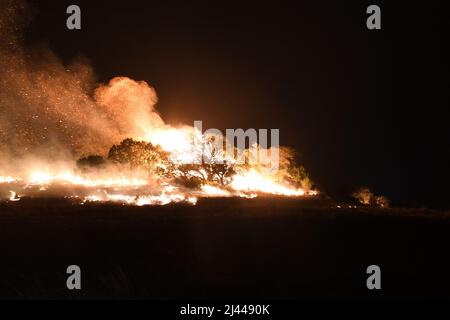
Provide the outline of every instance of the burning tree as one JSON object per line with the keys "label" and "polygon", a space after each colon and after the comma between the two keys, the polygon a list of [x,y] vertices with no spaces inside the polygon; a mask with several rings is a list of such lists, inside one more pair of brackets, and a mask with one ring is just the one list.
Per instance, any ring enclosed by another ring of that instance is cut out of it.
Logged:
{"label": "burning tree", "polygon": [[118,145],[113,145],[109,151],[108,156],[108,160],[115,164],[127,165],[132,169],[139,168],[143,169],[150,174],[155,174],[161,177],[165,177],[169,176],[173,170],[173,164],[169,159],[170,153],[165,151],[158,145],[155,146],[149,142],[137,141],[127,138]]}
{"label": "burning tree", "polygon": [[[292,149],[285,148],[265,150],[266,154],[261,156],[259,145],[243,150],[234,150],[232,155],[226,153],[220,142],[213,137],[192,138],[188,136],[192,144],[189,152],[184,149],[180,152],[166,150],[158,144],[127,138],[117,145],[113,145],[110,149],[106,160],[99,156],[93,155],[81,159],[77,162],[79,168],[98,169],[108,167],[108,172],[116,172],[118,168],[122,184],[141,183],[139,179],[128,179],[122,175],[134,174],[128,171],[119,169],[130,169],[138,175],[144,171],[149,175],[160,179],[161,186],[170,186],[169,190],[176,190],[180,185],[209,196],[211,192],[215,194],[221,189],[221,194],[247,196],[254,196],[259,192],[279,195],[296,196],[318,194],[312,189],[312,183],[307,172],[303,166],[297,164],[295,160],[295,154]],[[270,152],[277,152],[280,162],[275,171],[272,162],[266,163],[263,157],[275,155]],[[112,168],[108,164],[117,165]],[[208,186],[214,189],[203,188]],[[87,169],[84,173],[90,173]]]}
{"label": "burning tree", "polygon": [[235,173],[234,166],[228,161],[221,163],[207,163],[203,162],[200,164],[181,164],[177,166],[174,172],[174,176],[176,177],[176,181],[183,185],[195,188],[205,184],[223,186],[225,186],[231,182],[231,178]]}
{"label": "burning tree", "polygon": [[223,150],[216,148],[214,141],[214,137],[210,137],[200,140],[202,141],[192,141],[199,163],[182,163],[177,165],[173,173],[174,176],[177,182],[185,186],[196,188],[206,184],[210,185],[225,186],[231,182],[232,176],[236,173],[234,164],[223,156]]}
{"label": "burning tree", "polygon": [[312,186],[312,182],[306,170],[303,166],[295,164],[295,162],[291,163],[287,170],[287,173],[286,180],[290,183],[295,186],[300,187],[304,190],[307,191],[311,190]]}

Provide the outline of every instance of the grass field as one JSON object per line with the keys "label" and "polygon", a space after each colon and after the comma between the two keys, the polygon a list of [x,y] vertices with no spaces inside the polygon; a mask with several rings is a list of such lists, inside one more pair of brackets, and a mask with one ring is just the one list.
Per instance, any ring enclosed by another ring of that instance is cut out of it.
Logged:
{"label": "grass field", "polygon": [[[421,209],[394,209],[338,208],[332,201],[271,198],[251,199],[203,199],[196,206],[176,205],[145,207],[134,207],[111,204],[74,204],[64,200],[46,199],[23,199],[17,202],[0,202],[0,298],[140,298],[163,299],[192,298],[376,298],[450,298],[450,215],[444,212]],[[82,272],[82,290],[66,290],[66,267],[72,264],[80,265]],[[382,290],[370,292],[366,287],[366,267],[372,264],[380,265]]]}

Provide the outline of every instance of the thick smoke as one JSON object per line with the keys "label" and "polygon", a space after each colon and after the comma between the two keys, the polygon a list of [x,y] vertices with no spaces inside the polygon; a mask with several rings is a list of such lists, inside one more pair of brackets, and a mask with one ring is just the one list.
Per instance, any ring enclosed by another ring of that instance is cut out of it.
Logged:
{"label": "thick smoke", "polygon": [[2,0],[2,8],[0,15],[0,89],[0,158],[9,162],[13,159],[26,155],[42,158],[75,158],[85,154],[96,153],[104,154],[110,146],[127,137],[139,139],[145,137],[152,128],[165,126],[162,120],[154,110],[157,99],[155,91],[144,82],[137,82],[127,78],[115,78],[105,85],[96,85],[94,72],[87,62],[82,59],[77,59],[68,65],[64,65],[58,57],[48,49],[41,46],[31,48],[24,45],[22,38],[27,21],[28,11],[26,4],[22,1]]}

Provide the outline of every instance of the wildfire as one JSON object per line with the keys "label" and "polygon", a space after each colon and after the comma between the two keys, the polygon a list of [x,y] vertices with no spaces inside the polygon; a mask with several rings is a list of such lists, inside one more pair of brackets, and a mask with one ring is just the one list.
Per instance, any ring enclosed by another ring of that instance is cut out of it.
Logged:
{"label": "wildfire", "polygon": [[[215,185],[203,184],[196,190],[192,190],[164,182],[157,189],[147,177],[127,177],[122,174],[109,177],[92,177],[75,173],[75,171],[65,171],[57,173],[50,172],[47,167],[42,170],[34,171],[26,177],[0,176],[0,195],[3,193],[8,201],[18,201],[23,197],[44,197],[56,194],[63,197],[72,199],[81,203],[98,202],[113,202],[136,206],[153,205],[163,205],[181,202],[195,205],[200,197],[238,197],[253,198],[261,194],[267,194],[289,196],[317,195],[317,191],[310,191],[306,192],[302,189],[293,187],[285,183],[277,182],[266,176],[253,170],[233,175],[230,182],[226,188]],[[20,191],[21,196],[15,191],[10,190],[11,186]],[[1,191],[9,189],[7,193]]]}
{"label": "wildfire", "polygon": [[[107,160],[100,156],[92,156],[80,159],[75,163],[61,165],[56,163],[32,164],[36,169],[27,168],[22,174],[16,176],[9,174],[0,177],[0,198],[17,201],[24,197],[60,197],[72,199],[83,204],[93,202],[112,202],[138,206],[151,205],[163,205],[182,202],[195,205],[200,197],[237,197],[254,198],[262,194],[296,197],[317,195],[317,191],[310,188],[299,187],[304,178],[308,180],[303,168],[296,166],[290,153],[282,156],[282,170],[275,174],[266,171],[264,166],[259,163],[251,164],[244,162],[242,166],[232,157],[211,147],[211,140],[203,136],[196,128],[189,127],[176,128],[164,125],[145,132],[144,142],[126,138],[118,145],[111,146]],[[201,162],[195,162],[200,156]]]}
{"label": "wildfire", "polygon": [[[65,65],[49,50],[39,55],[39,60],[34,60],[37,55],[27,54],[28,47],[21,42],[21,29],[14,24],[20,13],[13,7],[0,13],[0,19],[4,25],[0,29],[1,39],[9,39],[0,45],[0,154],[0,200],[15,201],[29,197],[62,197],[83,203],[94,202],[113,202],[131,205],[163,205],[175,202],[194,204],[202,197],[239,197],[254,198],[261,194],[268,194],[298,197],[316,195],[304,168],[296,164],[293,156],[288,153],[280,157],[281,168],[278,173],[266,172],[264,165],[252,163],[239,163],[232,155],[222,154],[210,146],[211,138],[203,136],[203,131],[196,126],[174,127],[166,123],[156,110],[158,99],[155,89],[144,81],[136,81],[126,77],[117,77],[104,84],[94,84],[95,73],[85,61],[77,60]],[[271,157],[281,151],[281,147],[271,148],[260,144],[256,147],[266,150]],[[238,146],[245,159],[247,151]]]}
{"label": "wildfire", "polygon": [[[163,123],[161,118],[152,111],[153,106],[146,100],[155,101],[154,91],[144,83],[138,83],[126,78],[118,78],[113,80],[97,94],[103,104],[115,104],[116,99],[128,105],[128,110],[139,109],[134,118],[128,113],[126,123],[133,138],[124,139],[119,145],[114,145],[110,148],[107,158],[97,155],[93,155],[62,165],[55,161],[25,163],[14,175],[2,168],[0,159],[0,171],[9,173],[0,177],[0,199],[17,201],[24,197],[62,197],[72,199],[81,203],[98,202],[113,202],[131,205],[162,205],[181,202],[195,205],[198,199],[204,197],[237,197],[254,198],[261,194],[267,194],[297,197],[317,195],[317,191],[311,190],[309,180],[303,167],[297,166],[290,153],[282,155],[282,169],[277,173],[267,172],[265,166],[260,163],[240,163],[232,156],[213,145],[214,139],[204,135],[195,127],[186,126],[179,128],[172,127]],[[150,111],[151,116],[146,118],[144,112],[132,103]],[[249,150],[241,150],[244,155],[254,154]],[[139,89],[143,97],[133,96]],[[144,122],[149,120],[149,124],[146,128]],[[303,179],[307,182],[303,188]]]}

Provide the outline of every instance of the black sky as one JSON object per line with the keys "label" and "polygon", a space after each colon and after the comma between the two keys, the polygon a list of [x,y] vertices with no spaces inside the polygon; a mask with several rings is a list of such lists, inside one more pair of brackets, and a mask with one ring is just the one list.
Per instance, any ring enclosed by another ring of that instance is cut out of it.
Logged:
{"label": "black sky", "polygon": [[[366,185],[392,199],[395,205],[436,206],[437,202],[430,190],[427,176],[425,123],[431,106],[441,104],[445,85],[438,79],[448,67],[441,51],[442,7],[436,2],[423,2],[417,5],[410,1],[371,2],[367,1],[204,1],[80,1],[32,1],[36,16],[27,38],[30,43],[45,41],[61,57],[67,62],[77,55],[83,55],[90,59],[100,82],[119,75],[146,81],[156,88],[160,101],[157,108],[167,122],[193,124],[193,120],[203,120],[205,128],[280,128],[282,145],[292,146],[300,152],[299,160],[307,167],[320,189],[335,197],[345,197],[358,186]],[[66,6],[77,3],[82,9],[82,31],[70,31],[65,28]],[[366,7],[374,3],[380,5],[382,12],[382,30],[371,31],[366,28]]]}

